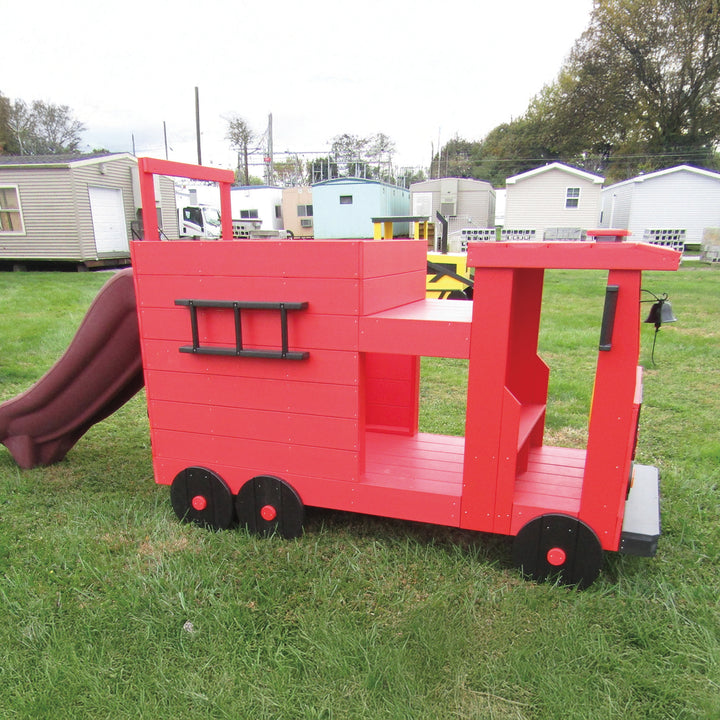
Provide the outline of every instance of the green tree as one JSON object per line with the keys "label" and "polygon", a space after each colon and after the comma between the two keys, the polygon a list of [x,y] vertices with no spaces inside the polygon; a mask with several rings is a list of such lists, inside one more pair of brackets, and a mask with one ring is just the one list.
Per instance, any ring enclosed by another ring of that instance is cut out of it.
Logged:
{"label": "green tree", "polygon": [[557,159],[558,152],[544,114],[537,111],[529,112],[526,115],[509,123],[504,123],[496,127],[481,141],[469,141],[457,137],[448,142],[433,159],[430,177],[464,177],[484,180],[498,187],[503,186],[507,177]]}
{"label": "green tree", "polygon": [[395,151],[395,143],[386,135],[382,133],[377,133],[368,137],[365,152],[366,159],[374,170],[375,177],[386,182],[396,182],[395,173],[393,169],[393,158]]}
{"label": "green tree", "polygon": [[521,117],[495,127],[479,144],[456,138],[445,145],[435,160],[430,176],[438,176],[438,160],[441,174],[454,174],[487,180],[499,187],[508,176],[557,160],[606,176],[611,183],[645,171],[651,171],[685,162],[710,168],[720,168],[715,149],[720,141],[720,0],[595,0],[588,28],[577,41],[555,80],[543,88],[531,101]]}
{"label": "green tree", "polygon": [[462,139],[456,135],[441,148],[433,157],[429,173],[431,178],[446,177],[453,177],[472,178],[474,170],[480,149],[479,143]]}
{"label": "green tree", "polygon": [[318,157],[307,162],[307,173],[311,183],[319,182],[340,177],[340,169],[335,159],[329,156],[324,157]]}
{"label": "green tree", "polygon": [[32,104],[31,114],[34,130],[34,154],[53,154],[74,153],[79,151],[81,140],[81,133],[86,129],[84,125],[73,117],[70,108],[65,105],[57,105],[35,100]]}
{"label": "green tree", "polygon": [[622,179],[642,170],[652,170],[685,162],[706,165],[714,164],[714,147],[720,139],[720,0],[595,0],[589,27],[576,43],[570,56],[544,101],[553,116],[548,128],[564,141],[557,146],[562,156],[593,165],[611,179]]}
{"label": "green tree", "polygon": [[36,100],[29,105],[19,99],[11,101],[3,96],[0,102],[0,140],[3,144],[7,153],[23,155],[38,155],[75,153],[79,151],[82,133],[86,128],[81,122],[74,118],[69,107]]}
{"label": "green tree", "polygon": [[386,135],[382,133],[362,137],[351,134],[343,134],[335,136],[331,142],[330,157],[340,176],[363,177],[393,182],[395,178],[392,166],[392,160],[395,150],[394,142]]}
{"label": "green tree", "polygon": [[424,181],[428,179],[428,177],[424,168],[416,167],[403,167],[398,169],[396,176],[396,183],[402,187],[409,188],[411,184]]}
{"label": "green tree", "polygon": [[297,154],[288,157],[283,161],[276,161],[274,164],[274,171],[277,181],[282,185],[286,187],[299,186],[308,184],[309,180],[309,173],[307,164],[303,162]]}
{"label": "green tree", "polygon": [[363,177],[365,174],[366,163],[363,163],[361,159],[363,157],[367,143],[367,139],[354,135],[345,133],[334,137],[331,142],[330,156],[338,169],[338,173],[342,176],[359,177]]}
{"label": "green tree", "polygon": [[10,119],[11,105],[10,101],[5,95],[0,92],[0,154],[16,154],[16,149],[13,140],[12,132],[10,126]]}
{"label": "green tree", "polygon": [[[237,114],[233,114],[227,121],[228,124],[227,128],[226,139],[229,140],[232,148],[238,155],[237,179],[245,185],[250,185],[249,165],[250,145],[256,138],[256,134],[250,127],[246,120]],[[241,174],[241,166],[243,171]]]}
{"label": "green tree", "polygon": [[560,155],[560,149],[551,125],[547,110],[542,104],[538,103],[529,109],[525,116],[506,124],[500,125],[488,134],[481,144],[480,161],[476,168],[474,176],[488,181],[497,187],[503,186],[506,178],[546,163],[557,160]]}
{"label": "green tree", "polygon": [[33,119],[31,115],[30,109],[24,101],[20,100],[16,100],[10,104],[9,122],[9,126],[13,141],[19,155],[35,155],[33,151],[35,131]]}

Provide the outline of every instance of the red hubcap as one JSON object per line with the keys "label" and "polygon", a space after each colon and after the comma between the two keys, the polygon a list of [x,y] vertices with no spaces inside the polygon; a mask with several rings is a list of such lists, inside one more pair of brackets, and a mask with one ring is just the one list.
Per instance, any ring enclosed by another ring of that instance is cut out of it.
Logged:
{"label": "red hubcap", "polygon": [[191,503],[192,507],[197,511],[201,511],[206,509],[208,503],[205,497],[201,495],[198,495],[192,498]]}
{"label": "red hubcap", "polygon": [[566,552],[561,548],[556,547],[549,550],[547,554],[547,560],[550,565],[557,566],[563,565],[566,561],[567,557]]}
{"label": "red hubcap", "polygon": [[275,508],[271,505],[266,505],[261,508],[260,512],[261,516],[265,521],[269,522],[273,520],[277,517],[277,512]]}

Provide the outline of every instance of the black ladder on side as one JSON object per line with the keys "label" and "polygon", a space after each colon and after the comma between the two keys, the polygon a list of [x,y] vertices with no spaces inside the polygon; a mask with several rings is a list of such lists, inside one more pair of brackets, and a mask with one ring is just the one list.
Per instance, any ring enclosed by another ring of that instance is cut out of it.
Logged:
{"label": "black ladder on side", "polygon": [[[310,355],[307,351],[289,351],[288,346],[288,335],[287,312],[294,310],[304,310],[308,307],[308,302],[256,302],[180,299],[175,301],[175,305],[188,307],[190,311],[192,338],[192,346],[180,346],[179,352],[198,354],[275,359],[304,360]],[[247,349],[243,347],[241,310],[280,310],[281,350]],[[236,342],[235,347],[221,347],[201,346],[199,340],[197,308],[210,308],[233,309],[234,315]]]}

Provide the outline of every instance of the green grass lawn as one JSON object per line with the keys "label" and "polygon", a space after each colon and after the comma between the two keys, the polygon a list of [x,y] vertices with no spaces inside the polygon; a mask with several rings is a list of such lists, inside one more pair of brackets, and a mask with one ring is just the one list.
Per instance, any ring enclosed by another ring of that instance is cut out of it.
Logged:
{"label": "green grass lawn", "polygon": [[[678,322],[661,328],[651,364],[652,326],[642,326],[645,389],[638,460],[661,468],[663,534],[654,560],[609,554],[600,577],[586,592],[523,581],[510,564],[508,539],[445,528],[311,509],[299,540],[257,539],[241,531],[211,532],[177,522],[170,506],[168,489],[153,483],[145,400],[142,394],[93,429],[55,466],[22,472],[0,446],[0,718],[274,719],[279,718],[535,719],[574,718],[720,718],[720,400],[720,269],[695,265],[674,273],[646,273],[644,287],[669,294]],[[107,274],[1,273],[0,282],[0,401],[13,397],[40,377],[64,350]],[[547,275],[541,354],[552,369],[546,438],[550,444],[584,445],[605,285],[603,274],[556,271]],[[464,431],[464,361],[424,359],[421,429],[458,435]]]}

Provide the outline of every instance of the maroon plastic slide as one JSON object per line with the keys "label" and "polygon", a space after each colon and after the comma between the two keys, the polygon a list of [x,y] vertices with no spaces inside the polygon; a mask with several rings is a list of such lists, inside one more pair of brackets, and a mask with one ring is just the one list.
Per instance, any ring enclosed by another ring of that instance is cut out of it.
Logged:
{"label": "maroon plastic slide", "polygon": [[90,307],[68,349],[52,368],[33,386],[16,397],[0,405],[0,442],[6,446],[19,466],[25,469],[60,461],[90,427],[111,414],[138,392],[144,385],[132,269],[127,268],[114,275],[102,288]]}

